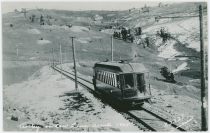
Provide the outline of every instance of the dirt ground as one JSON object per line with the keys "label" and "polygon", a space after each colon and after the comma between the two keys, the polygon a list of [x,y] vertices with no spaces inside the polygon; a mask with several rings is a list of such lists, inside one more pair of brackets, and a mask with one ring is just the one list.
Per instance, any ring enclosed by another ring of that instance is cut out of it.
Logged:
{"label": "dirt ground", "polygon": [[107,105],[102,103],[99,99],[97,99],[91,94],[86,90],[79,86],[79,94],[75,92],[74,82],[61,75],[53,70],[47,66],[45,66],[35,73],[26,81],[19,83],[14,84],[3,88],[3,119],[3,123],[4,131],[139,131],[138,127],[135,126],[127,120],[120,114]]}

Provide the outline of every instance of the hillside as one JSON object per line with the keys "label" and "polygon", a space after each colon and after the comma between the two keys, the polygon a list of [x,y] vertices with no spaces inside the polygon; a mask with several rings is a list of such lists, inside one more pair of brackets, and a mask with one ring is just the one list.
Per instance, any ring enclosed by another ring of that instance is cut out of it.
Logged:
{"label": "hillside", "polygon": [[[15,12],[3,14],[3,56],[6,79],[9,74],[11,64],[15,66],[15,62],[11,63],[7,63],[8,61],[41,62],[45,61],[45,64],[52,59],[59,60],[59,45],[62,44],[62,50],[63,62],[72,62],[72,57],[71,36],[77,37],[73,40],[76,45],[77,61],[92,68],[94,61],[103,61],[111,58],[110,52],[111,46],[111,37],[110,33],[113,33],[115,26],[120,24],[120,26],[128,26],[132,31],[134,27],[142,26],[142,35],[136,36],[134,43],[129,43],[118,39],[114,39],[114,60],[127,59],[134,62],[141,62],[145,64],[153,76],[154,77],[162,78],[158,70],[163,66],[167,66],[175,75],[175,79],[183,84],[189,84],[189,81],[198,79],[200,72],[198,62],[199,64],[199,22],[197,17],[167,18],[160,19],[156,22],[155,17],[159,16],[163,17],[186,16],[198,15],[197,10],[198,3],[180,3],[163,6],[164,7],[151,7],[149,12],[142,12],[141,9],[135,9],[131,11],[65,11],[40,9],[34,10],[29,10],[25,18],[23,13]],[[155,34],[163,27],[172,37],[167,42],[162,42],[162,38]],[[141,42],[148,36],[151,46],[145,48]],[[204,30],[207,25],[207,19],[205,9],[204,12]],[[206,48],[207,50],[207,31],[205,29],[204,35]],[[44,25],[40,25],[40,18],[43,15]],[[31,19],[32,15],[34,17],[33,22]],[[89,67],[87,71],[91,71]],[[196,87],[200,86],[196,83]],[[92,61],[93,63],[86,63]]]}
{"label": "hillside", "polygon": [[[134,38],[133,42],[116,37],[113,39],[114,49],[114,61],[125,60],[132,62],[143,63],[149,72],[145,76],[147,86],[151,85],[153,98],[151,100],[152,105],[158,107],[163,111],[167,112],[175,117],[182,113],[186,116],[190,115],[194,116],[194,120],[190,124],[189,130],[200,130],[200,79],[200,50],[198,8],[198,4],[203,4],[204,10],[204,38],[205,56],[208,57],[207,18],[207,7],[206,3],[187,3],[177,3],[161,5],[154,7],[145,6],[139,9],[132,9],[121,11],[98,11],[94,10],[84,11],[74,11],[38,9],[28,10],[25,16],[19,11],[7,13],[2,15],[3,57],[3,92],[6,98],[4,105],[7,109],[6,113],[11,114],[7,111],[15,112],[10,107],[10,102],[14,102],[18,96],[24,98],[16,101],[20,105],[24,101],[27,106],[31,103],[27,101],[28,97],[21,93],[14,97],[19,90],[15,90],[17,85],[20,90],[29,89],[26,93],[30,96],[32,95],[31,90],[39,97],[46,98],[51,101],[51,97],[56,96],[55,103],[57,111],[60,100],[57,93],[62,93],[72,87],[73,83],[58,77],[60,76],[47,67],[53,60],[58,63],[60,58],[60,44],[62,48],[62,67],[71,72],[73,68],[72,49],[72,36],[76,47],[76,52],[77,68],[79,75],[92,79],[93,72],[92,68],[96,62],[103,61],[107,61],[111,59],[111,37],[114,32],[118,31],[122,28],[129,29]],[[160,72],[161,67],[167,67],[169,72],[173,73],[175,82],[167,81]],[[43,94],[39,95],[42,90],[42,86],[48,91],[53,88],[52,94],[47,97]],[[35,111],[28,115],[36,117],[33,113],[43,104],[38,105],[39,100],[35,98],[30,98],[30,100],[37,104]],[[135,30],[140,27],[142,31],[141,35],[136,35]],[[208,69],[206,68],[206,84],[208,79]],[[188,103],[187,113],[182,111]],[[61,90],[56,90],[61,86],[68,85]],[[48,86],[49,82],[53,82],[52,86]],[[161,34],[168,35],[164,38]],[[53,118],[48,120],[53,123]],[[206,66],[208,61],[205,57]],[[108,113],[114,111],[109,109]],[[117,128],[110,130],[120,130]],[[64,117],[62,120],[68,120]],[[196,106],[192,105],[196,102]],[[120,115],[120,119],[124,120]],[[136,129],[132,124],[132,128]],[[34,91],[33,87],[37,88]],[[98,101],[96,103],[100,105]]]}

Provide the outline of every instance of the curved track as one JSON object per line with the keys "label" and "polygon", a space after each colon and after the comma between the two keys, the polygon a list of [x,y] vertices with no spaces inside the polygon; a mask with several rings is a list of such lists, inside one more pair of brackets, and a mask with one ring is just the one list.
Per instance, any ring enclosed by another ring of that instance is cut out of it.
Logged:
{"label": "curved track", "polygon": [[[123,114],[125,113],[127,118],[131,118],[138,122],[149,130],[152,131],[186,131],[186,130],[176,125],[162,117],[157,114],[154,113],[150,110],[144,107],[141,107],[137,110],[131,110],[124,112],[119,112]],[[95,95],[98,95],[98,93],[94,91],[93,87],[93,83],[89,80],[79,77],[77,78],[79,79],[78,82],[79,84],[84,87],[91,93]],[[71,79],[71,80],[75,80],[74,78],[74,74],[71,73],[65,70],[63,70],[55,66],[56,67],[51,67],[54,69],[65,76]]]}

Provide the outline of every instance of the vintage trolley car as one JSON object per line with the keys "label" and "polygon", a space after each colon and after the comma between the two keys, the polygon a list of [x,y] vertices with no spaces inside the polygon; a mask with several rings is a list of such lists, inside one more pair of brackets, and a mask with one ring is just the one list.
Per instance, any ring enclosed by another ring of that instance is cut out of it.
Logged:
{"label": "vintage trolley car", "polygon": [[94,69],[93,81],[95,90],[96,91],[103,95],[103,97],[105,97],[114,101],[120,105],[127,106],[127,105],[132,106],[141,105],[147,100],[151,98],[151,94],[150,89],[146,86],[145,77],[145,73],[147,73],[146,69],[143,64],[137,63],[114,62],[101,62],[95,64],[93,69]]}

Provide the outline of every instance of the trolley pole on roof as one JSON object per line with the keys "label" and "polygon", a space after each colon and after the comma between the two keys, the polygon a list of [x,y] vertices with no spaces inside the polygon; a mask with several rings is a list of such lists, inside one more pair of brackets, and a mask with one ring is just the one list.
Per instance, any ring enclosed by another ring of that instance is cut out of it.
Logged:
{"label": "trolley pole on roof", "polygon": [[73,57],[74,65],[75,79],[75,88],[77,92],[78,90],[77,77],[77,72],[76,61],[76,57],[75,48],[74,41],[73,41],[75,37],[71,37],[72,39],[72,43]]}
{"label": "trolley pole on roof", "polygon": [[202,102],[201,109],[201,130],[203,131],[207,131],[206,115],[206,107],[207,105],[205,97],[205,76],[204,74],[205,66],[204,62],[205,64],[204,58],[205,54],[204,56],[204,51],[203,36],[203,9],[201,4],[199,7],[199,13],[200,29],[200,55],[201,71],[201,76],[200,74],[201,78],[201,104]]}
{"label": "trolley pole on roof", "polygon": [[111,37],[111,61],[113,61],[113,34]]}

